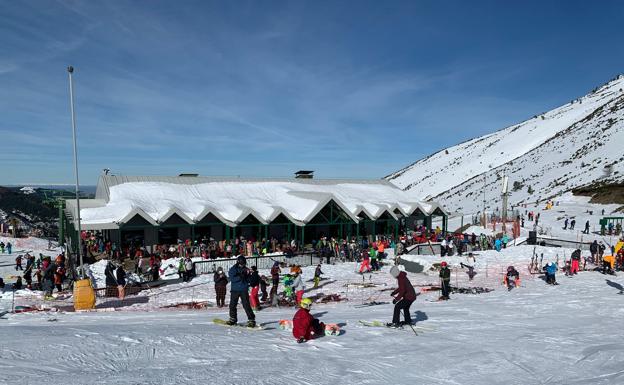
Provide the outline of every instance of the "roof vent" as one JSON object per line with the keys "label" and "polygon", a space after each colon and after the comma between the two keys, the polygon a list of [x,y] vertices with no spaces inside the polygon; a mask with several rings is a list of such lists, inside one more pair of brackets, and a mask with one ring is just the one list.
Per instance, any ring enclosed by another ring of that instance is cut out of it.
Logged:
{"label": "roof vent", "polygon": [[295,178],[300,179],[313,179],[313,175],[314,171],[306,170],[302,170],[295,172]]}

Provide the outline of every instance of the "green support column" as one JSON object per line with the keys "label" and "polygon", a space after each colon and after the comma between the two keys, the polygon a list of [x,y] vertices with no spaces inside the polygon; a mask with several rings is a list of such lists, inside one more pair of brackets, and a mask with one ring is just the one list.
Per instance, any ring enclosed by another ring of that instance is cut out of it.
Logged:
{"label": "green support column", "polygon": [[305,245],[305,226],[302,226],[301,229],[301,240],[302,246]]}
{"label": "green support column", "polygon": [[195,225],[191,225],[191,239],[193,243],[195,240]]}
{"label": "green support column", "polygon": [[230,241],[230,226],[226,225],[225,226],[225,239],[226,241]]}
{"label": "green support column", "polygon": [[270,225],[264,225],[264,231],[265,229],[264,234],[265,234],[264,237],[267,241],[268,240],[269,226]]}

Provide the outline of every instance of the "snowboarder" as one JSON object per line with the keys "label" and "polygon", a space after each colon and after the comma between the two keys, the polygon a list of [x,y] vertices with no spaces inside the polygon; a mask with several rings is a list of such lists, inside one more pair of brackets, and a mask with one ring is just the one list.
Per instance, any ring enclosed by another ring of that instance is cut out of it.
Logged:
{"label": "snowboarder", "polygon": [[309,313],[313,302],[310,298],[303,298],[300,302],[299,307],[293,318],[293,335],[299,344],[311,339],[318,335],[324,335],[325,324],[316,319]]}
{"label": "snowboarder", "polygon": [[558,269],[556,264],[552,262],[548,262],[546,266],[544,266],[544,270],[546,275],[546,283],[549,284],[553,285],[557,285],[556,279],[555,275],[557,270]]}
{"label": "snowboarder", "polygon": [[277,296],[280,277],[279,276],[281,272],[278,261],[275,261],[272,268],[271,269],[271,273],[272,285],[270,293],[270,298],[271,306],[277,305]]}
{"label": "snowboarder", "polygon": [[252,271],[249,277],[249,284],[251,288],[250,299],[250,304],[253,311],[259,311],[259,299],[258,294],[259,290],[260,280],[259,274],[256,266],[252,266],[251,269]]}
{"label": "snowboarder", "polygon": [[314,277],[314,288],[318,288],[320,280],[321,280],[321,275],[324,274],[321,270],[321,266],[322,265],[318,264],[315,270]]}
{"label": "snowboarder", "polygon": [[231,267],[228,274],[231,285],[230,292],[231,294],[229,306],[229,319],[227,322],[228,325],[233,325],[237,324],[237,306],[240,299],[248,319],[247,327],[253,328],[256,326],[255,317],[250,305],[249,298],[249,281],[250,271],[246,266],[246,258],[242,255],[238,255],[236,264]]}
{"label": "snowboarder", "polygon": [[[392,323],[388,324],[389,327],[399,327],[405,324],[411,325],[412,322],[409,309],[411,305],[416,299],[416,293],[410,281],[408,280],[407,275],[404,271],[400,271],[397,266],[393,266],[390,270],[390,274],[398,281],[398,288],[390,294],[395,298],[393,299],[394,309]],[[401,310],[403,310],[404,318],[404,322],[400,323],[400,316]]]}
{"label": "snowboarder", "polygon": [[442,261],[440,266],[441,266],[439,275],[441,282],[441,290],[442,294],[439,300],[446,300],[450,299],[450,282],[451,274],[450,270],[446,261]]}
{"label": "snowboarder", "polygon": [[508,266],[506,275],[505,276],[504,280],[507,287],[509,291],[518,286],[520,281],[519,276],[519,272],[513,267],[515,266]]}
{"label": "snowboarder", "polygon": [[225,306],[225,298],[227,289],[228,279],[225,274],[222,267],[219,266],[214,274],[214,280],[216,296],[216,302],[218,307],[220,308]]}

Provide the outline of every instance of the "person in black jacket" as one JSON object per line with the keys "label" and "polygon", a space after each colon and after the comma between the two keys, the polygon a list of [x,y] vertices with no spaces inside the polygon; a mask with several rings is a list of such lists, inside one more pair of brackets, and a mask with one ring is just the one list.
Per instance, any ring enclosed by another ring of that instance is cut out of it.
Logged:
{"label": "person in black jacket", "polygon": [[225,298],[227,290],[228,279],[223,270],[222,267],[218,267],[214,275],[214,279],[217,307],[225,307]]}
{"label": "person in black jacket", "polygon": [[115,268],[114,264],[109,260],[104,271],[105,276],[106,292],[106,297],[115,297],[118,293],[117,284],[117,280],[115,276]]}
{"label": "person in black jacket", "polygon": [[116,272],[116,280],[118,291],[118,298],[122,301],[125,297],[126,275],[126,273],[121,264],[118,265]]}
{"label": "person in black jacket", "polygon": [[247,327],[253,328],[256,326],[255,315],[249,303],[249,276],[251,275],[251,271],[246,266],[246,258],[242,255],[237,256],[237,263],[230,268],[228,275],[231,283],[230,288],[231,298],[230,296],[229,311],[229,319],[227,322],[228,325],[233,325],[237,324],[237,307],[239,299],[240,299],[248,319]]}
{"label": "person in black jacket", "polygon": [[439,275],[441,282],[441,288],[442,294],[439,300],[446,300],[450,299],[450,280],[451,272],[448,266],[447,262],[443,261],[440,266],[441,267]]}
{"label": "person in black jacket", "polygon": [[281,270],[278,261],[275,261],[271,269],[271,273],[272,285],[270,293],[270,300],[271,306],[277,305],[278,285],[279,287],[280,276]]}

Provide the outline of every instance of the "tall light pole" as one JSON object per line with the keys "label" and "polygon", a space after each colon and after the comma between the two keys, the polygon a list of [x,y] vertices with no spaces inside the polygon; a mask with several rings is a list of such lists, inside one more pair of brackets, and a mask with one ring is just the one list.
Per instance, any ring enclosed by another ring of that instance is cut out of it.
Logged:
{"label": "tall light pole", "polygon": [[70,105],[73,140],[73,156],[74,162],[75,184],[76,205],[77,213],[76,212],[78,239],[78,253],[80,265],[81,278],[85,279],[82,251],[81,226],[80,213],[79,185],[78,164],[77,155],[76,132],[73,89],[73,81],[72,76],[74,69],[71,65],[67,68],[69,79]]}

